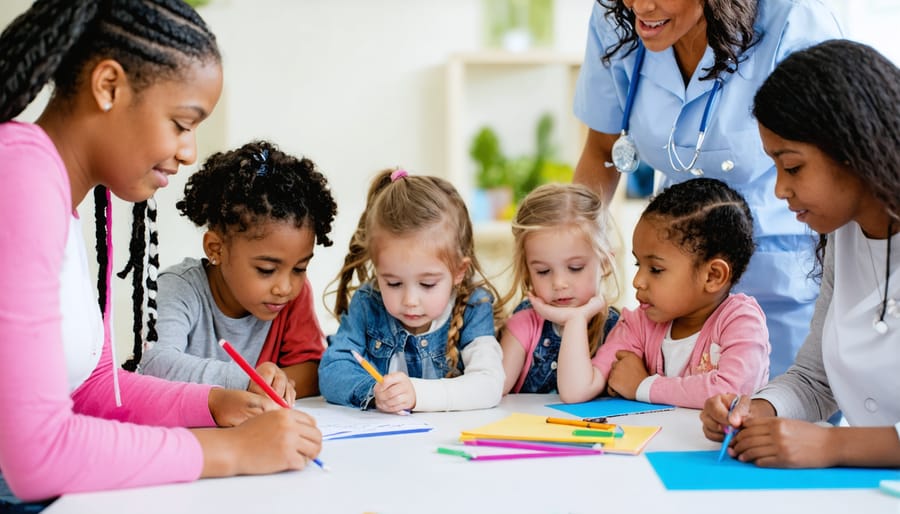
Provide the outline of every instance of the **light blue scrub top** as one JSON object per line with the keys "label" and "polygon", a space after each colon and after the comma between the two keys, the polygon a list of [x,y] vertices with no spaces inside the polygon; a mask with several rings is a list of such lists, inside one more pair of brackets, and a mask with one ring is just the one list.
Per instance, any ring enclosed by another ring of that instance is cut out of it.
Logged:
{"label": "light blue scrub top", "polygon": [[[723,85],[711,113],[701,154],[695,166],[703,170],[705,177],[722,179],[744,196],[753,213],[757,250],[735,290],[755,296],[767,315],[772,348],[770,376],[777,376],[786,370],[809,331],[809,323],[819,286],[808,276],[814,265],[812,232],[804,224],[797,221],[784,202],[774,196],[776,172],[773,161],[763,151],[756,120],[751,115],[752,102],[756,91],[774,67],[790,53],[827,39],[842,37],[839,25],[829,10],[819,0],[759,0],[755,29],[762,39],[746,52],[735,73],[722,73]],[[674,140],[681,160],[687,164],[693,155],[703,112],[713,85],[713,80],[699,80],[714,63],[713,50],[708,47],[686,88],[671,47],[660,52],[646,51],[630,119],[629,130],[638,149],[641,160],[665,175],[664,186],[694,178],[691,173],[673,170],[665,147],[676,118]],[[606,50],[618,41],[612,18],[606,18],[604,8],[595,2],[590,22],[585,57],[578,80],[574,104],[574,114],[594,131],[612,134],[620,132],[636,51],[621,59],[621,49],[606,68],[600,59]],[[733,163],[732,171],[722,171],[724,161]]]}

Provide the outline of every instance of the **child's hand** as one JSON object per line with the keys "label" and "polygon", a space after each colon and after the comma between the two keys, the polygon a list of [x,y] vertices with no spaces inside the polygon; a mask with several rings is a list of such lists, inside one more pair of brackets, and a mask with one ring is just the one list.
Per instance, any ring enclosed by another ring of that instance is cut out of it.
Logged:
{"label": "child's hand", "polygon": [[800,420],[776,417],[751,417],[744,420],[742,429],[735,436],[733,445],[728,452],[742,462],[752,462],[762,467],[799,468],[813,467],[818,468],[834,466],[838,463],[834,455],[834,449],[840,446],[830,439],[837,429],[824,427]]}
{"label": "child's hand", "polygon": [[201,477],[207,477],[271,473],[292,469],[301,469],[307,465],[309,460],[318,456],[321,450],[322,435],[311,416],[298,410],[279,408],[274,411],[258,416],[235,428],[224,430],[210,430],[206,429],[192,430],[203,448],[204,462]]}
{"label": "child's hand", "polygon": [[[296,391],[294,381],[289,378],[282,369],[272,362],[265,362],[257,366],[256,370],[259,374],[272,388],[289,406],[293,405],[296,399]],[[251,380],[247,390],[253,393],[266,397],[268,395],[255,382]]]}
{"label": "child's hand", "polygon": [[382,383],[377,383],[374,387],[374,392],[377,409],[384,412],[393,413],[398,413],[402,411],[412,411],[416,404],[416,397],[414,388],[412,383],[407,374],[400,372],[386,374]]}
{"label": "child's hand", "polygon": [[635,399],[637,389],[641,382],[649,376],[642,359],[632,352],[624,350],[620,350],[616,352],[616,361],[612,363],[611,369],[607,382],[608,388],[614,391],[620,396],[627,399]]}
{"label": "child's hand", "polygon": [[259,415],[263,412],[282,409],[279,405],[264,395],[256,394],[246,391],[214,387],[209,391],[208,403],[211,415],[218,426],[223,427],[236,426],[251,418]]}
{"label": "child's hand", "polygon": [[535,311],[543,318],[559,325],[564,326],[571,320],[576,319],[583,320],[585,324],[597,314],[607,307],[605,298],[601,295],[596,295],[583,305],[576,307],[560,307],[551,305],[545,302],[540,298],[530,293],[529,292],[528,297]]}

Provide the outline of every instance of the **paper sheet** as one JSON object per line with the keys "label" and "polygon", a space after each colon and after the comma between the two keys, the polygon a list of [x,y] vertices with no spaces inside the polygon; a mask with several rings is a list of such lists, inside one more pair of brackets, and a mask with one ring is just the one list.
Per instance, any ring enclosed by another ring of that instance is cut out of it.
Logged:
{"label": "paper sheet", "polygon": [[414,414],[407,416],[383,413],[376,411],[362,411],[354,408],[329,406],[328,408],[306,407],[299,409],[314,417],[323,435],[323,440],[330,440],[404,434],[430,431],[433,427],[428,423],[418,420]]}
{"label": "paper sheet", "polygon": [[571,404],[559,403],[546,405],[547,406],[582,418],[605,417],[611,417],[630,414],[636,414],[671,410],[675,408],[673,405],[648,403],[618,398],[605,397],[587,402]]}
{"label": "paper sheet", "polygon": [[744,463],[727,456],[718,462],[718,450],[710,451],[664,452],[647,452],[646,456],[667,490],[737,490],[760,489],[843,489],[878,488],[881,479],[900,479],[900,471],[889,469],[846,468],[806,469],[783,469],[761,468],[751,463]]}

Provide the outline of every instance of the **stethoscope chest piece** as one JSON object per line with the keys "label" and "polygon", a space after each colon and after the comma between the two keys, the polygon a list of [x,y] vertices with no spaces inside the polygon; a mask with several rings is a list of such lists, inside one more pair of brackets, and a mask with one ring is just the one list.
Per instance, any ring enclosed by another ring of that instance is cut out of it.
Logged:
{"label": "stethoscope chest piece", "polygon": [[632,173],[638,169],[640,161],[638,154],[637,148],[632,138],[627,132],[623,130],[620,136],[614,143],[611,150],[612,163],[620,173]]}

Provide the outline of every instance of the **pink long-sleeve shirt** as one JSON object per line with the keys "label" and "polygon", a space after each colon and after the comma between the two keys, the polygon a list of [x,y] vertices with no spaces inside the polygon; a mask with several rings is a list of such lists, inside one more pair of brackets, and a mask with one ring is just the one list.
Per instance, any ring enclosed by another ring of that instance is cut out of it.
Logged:
{"label": "pink long-sleeve shirt", "polygon": [[23,500],[46,499],[66,493],[121,488],[198,479],[204,458],[198,441],[185,427],[215,425],[207,406],[210,386],[169,382],[118,370],[123,407],[115,405],[111,347],[103,342],[102,323],[87,264],[84,242],[72,201],[69,180],[63,162],[50,138],[37,125],[9,122],[0,125],[0,471],[14,493]]}
{"label": "pink long-sleeve shirt", "polygon": [[[617,350],[629,351],[640,357],[651,376],[656,375],[650,387],[650,401],[700,409],[707,398],[720,393],[733,392],[750,395],[768,382],[770,344],[764,314],[754,298],[741,294],[732,294],[721,303],[705,322],[699,333],[687,365],[679,376],[665,376],[662,344],[672,322],[657,323],[648,319],[642,310],[624,309],[621,317],[592,360],[592,365],[608,378]],[[719,352],[712,351],[716,344]]]}

